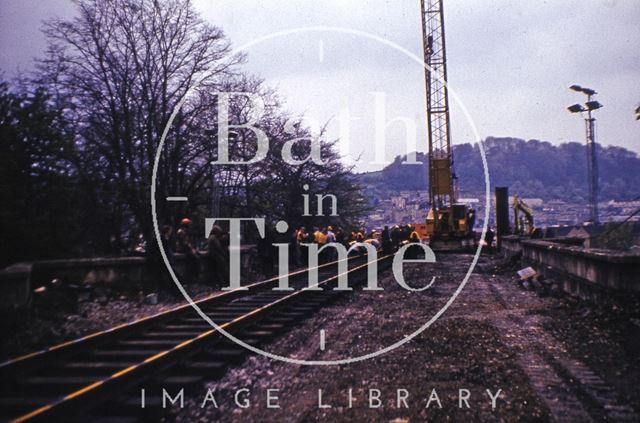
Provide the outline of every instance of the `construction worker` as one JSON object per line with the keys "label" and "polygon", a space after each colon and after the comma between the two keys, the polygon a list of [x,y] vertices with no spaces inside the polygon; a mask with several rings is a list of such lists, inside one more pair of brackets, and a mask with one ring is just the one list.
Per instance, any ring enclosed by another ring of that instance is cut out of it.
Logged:
{"label": "construction worker", "polygon": [[394,248],[399,248],[400,245],[402,241],[402,232],[399,227],[398,225],[395,225],[392,230],[391,233],[391,238]]}
{"label": "construction worker", "polygon": [[[328,237],[327,236],[327,229],[323,227],[315,233],[315,241],[318,245],[318,248],[320,248],[327,244]],[[323,250],[319,255],[319,262],[324,263],[328,262],[330,257],[328,250]]]}
{"label": "construction worker", "polygon": [[493,245],[494,237],[495,235],[493,230],[489,227],[487,230],[485,237],[485,241],[487,245],[487,249],[489,253],[493,253]]}
{"label": "construction worker", "polygon": [[473,229],[475,225],[476,215],[475,216],[475,211],[473,208],[469,208],[467,212],[467,225],[468,223],[467,232],[469,233],[473,232]]}
{"label": "construction worker", "polygon": [[331,243],[336,242],[336,237],[333,231],[333,230],[332,226],[328,226],[326,232],[326,243]]}
{"label": "construction worker", "polygon": [[306,242],[305,239],[307,235],[306,232],[306,228],[303,226],[301,226],[296,232],[296,240],[299,244],[300,243]]}
{"label": "construction worker", "polygon": [[[325,232],[326,238],[326,244],[335,243],[336,241],[336,235],[334,234],[332,226],[328,226]],[[334,248],[330,248],[325,252],[325,257],[326,261],[333,261],[337,259],[337,250]]]}
{"label": "construction worker", "polygon": [[303,266],[308,266],[308,261],[309,256],[308,251],[308,245],[306,244],[311,244],[315,242],[315,237],[314,232],[305,230],[307,229],[305,228],[301,235],[301,252],[302,262]]}
{"label": "construction worker", "polygon": [[314,241],[320,246],[321,246],[325,245],[327,241],[326,230],[325,228],[319,229],[316,228],[316,230],[314,233]]}
{"label": "construction worker", "polygon": [[[410,259],[417,259],[419,254],[422,250],[422,249],[416,246],[409,246],[406,251],[405,258]],[[413,230],[412,231],[409,236],[409,242],[410,244],[415,243],[420,243],[420,237],[417,231]]]}
{"label": "construction worker", "polygon": [[189,230],[192,221],[188,218],[182,218],[179,228],[176,233],[176,252],[184,255],[185,259],[184,272],[183,276],[185,280],[184,283],[195,283],[198,269],[197,250],[194,245]]}
{"label": "construction worker", "polygon": [[379,249],[381,245],[379,233],[375,230],[373,230],[370,235],[368,239],[365,240],[366,243],[373,245],[376,249],[377,250]]}
{"label": "construction worker", "polygon": [[265,230],[265,236],[260,238],[257,243],[257,250],[259,259],[261,266],[261,271],[263,276],[268,277],[272,276],[274,273],[274,263],[275,253],[273,245],[274,240],[274,231],[271,226],[267,226]]}
{"label": "construction worker", "polygon": [[288,238],[289,250],[289,262],[291,266],[295,267],[299,266],[300,260],[300,247],[298,238],[299,234],[299,229],[294,229]]}
{"label": "construction worker", "polygon": [[162,245],[168,260],[172,267],[174,263],[173,228],[169,225],[164,225],[162,229],[161,235],[161,239]]}
{"label": "construction worker", "polygon": [[393,243],[391,239],[391,236],[390,231],[388,226],[384,226],[384,228],[381,234],[381,243],[384,254],[391,254],[393,250]]}
{"label": "construction worker", "polygon": [[188,218],[183,218],[181,221],[177,231],[176,232],[176,252],[186,254],[190,252],[194,252],[194,250],[189,232],[189,228],[191,224],[191,220]]}
{"label": "construction worker", "polygon": [[224,234],[222,229],[218,225],[214,225],[207,240],[209,263],[211,267],[212,283],[216,286],[224,286],[228,280],[228,249],[224,244]]}
{"label": "construction worker", "polygon": [[402,228],[403,234],[403,240],[411,242],[411,235],[413,231],[413,227],[409,224],[407,224]]}
{"label": "construction worker", "polygon": [[305,227],[301,226],[295,233],[294,256],[294,262],[296,266],[305,265],[307,261],[306,247],[301,244],[308,242],[307,241],[308,235]]}
{"label": "construction worker", "polygon": [[336,242],[348,248],[348,243],[344,232],[342,228],[338,227],[335,233],[336,238]]}
{"label": "construction worker", "polygon": [[[354,243],[364,243],[365,239],[363,233],[359,231],[355,233],[355,238]],[[355,254],[359,255],[363,255],[367,252],[366,248],[359,246],[358,247],[354,249]]]}

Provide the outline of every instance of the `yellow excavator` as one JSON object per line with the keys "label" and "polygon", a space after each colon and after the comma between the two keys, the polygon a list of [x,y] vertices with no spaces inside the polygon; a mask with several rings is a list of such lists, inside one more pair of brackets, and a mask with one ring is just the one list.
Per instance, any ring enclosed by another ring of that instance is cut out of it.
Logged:
{"label": "yellow excavator", "polygon": [[516,195],[513,196],[512,208],[514,213],[514,233],[522,235],[531,235],[535,229],[534,224],[533,211],[525,202]]}

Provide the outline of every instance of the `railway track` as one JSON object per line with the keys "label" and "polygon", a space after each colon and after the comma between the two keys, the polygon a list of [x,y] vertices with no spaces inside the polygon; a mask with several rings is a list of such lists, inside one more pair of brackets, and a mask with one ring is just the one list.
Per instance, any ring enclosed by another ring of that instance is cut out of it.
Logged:
{"label": "railway track", "polygon": [[[78,420],[137,421],[153,418],[151,408],[141,408],[139,388],[143,382],[147,386],[177,387],[192,386],[222,376],[227,368],[242,361],[247,351],[229,340],[205,321],[187,304],[158,314],[0,363],[0,420],[17,422],[32,421],[74,421]],[[225,291],[197,301],[201,310],[222,328],[251,346],[258,346],[290,327],[341,292],[332,290],[338,279],[338,261],[318,266],[320,290],[306,290],[309,268],[288,274],[292,291],[274,291],[279,279],[275,278],[247,285],[248,290]],[[368,259],[364,257],[351,257],[348,262],[349,282],[352,286],[366,280]],[[378,269],[382,270],[390,266],[392,256],[378,257]],[[150,405],[161,400],[158,396],[150,396],[145,401]]]}
{"label": "railway track", "polygon": [[513,291],[508,291],[502,283],[488,283],[488,289],[502,309],[502,315],[496,313],[493,317],[495,326],[505,335],[504,342],[512,351],[521,351],[518,355],[521,367],[529,379],[532,387],[547,407],[554,421],[592,422],[597,421],[636,422],[640,421],[639,416],[631,406],[625,403],[613,387],[591,369],[578,357],[572,357],[561,342],[546,331],[543,326],[543,318],[538,315],[526,313],[518,306]]}

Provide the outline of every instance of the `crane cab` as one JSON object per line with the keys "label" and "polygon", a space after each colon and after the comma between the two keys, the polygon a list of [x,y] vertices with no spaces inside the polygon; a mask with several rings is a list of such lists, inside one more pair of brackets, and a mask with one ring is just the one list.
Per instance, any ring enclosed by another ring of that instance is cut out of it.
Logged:
{"label": "crane cab", "polygon": [[475,211],[465,204],[456,203],[449,207],[445,207],[435,211],[431,208],[426,218],[425,233],[429,240],[429,243],[433,250],[448,251],[458,251],[473,248],[475,244],[475,232],[472,230],[475,222]]}

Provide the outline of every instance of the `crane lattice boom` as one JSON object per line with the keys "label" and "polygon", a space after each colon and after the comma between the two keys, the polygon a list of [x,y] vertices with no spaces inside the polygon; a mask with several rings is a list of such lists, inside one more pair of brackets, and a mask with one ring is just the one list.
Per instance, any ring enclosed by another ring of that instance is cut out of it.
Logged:
{"label": "crane lattice boom", "polygon": [[431,207],[438,209],[451,206],[455,201],[451,148],[450,143],[450,126],[447,78],[445,35],[442,0],[421,0],[424,57],[424,61],[428,65],[425,71],[428,136],[429,170],[429,190]]}

